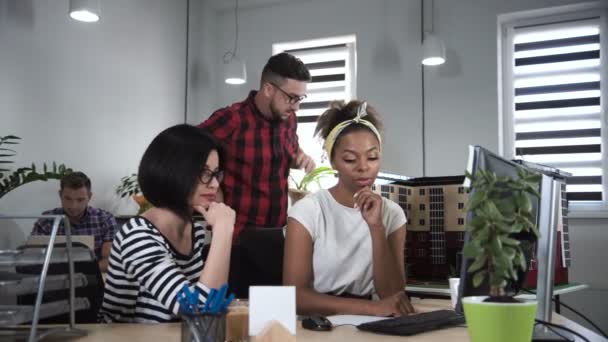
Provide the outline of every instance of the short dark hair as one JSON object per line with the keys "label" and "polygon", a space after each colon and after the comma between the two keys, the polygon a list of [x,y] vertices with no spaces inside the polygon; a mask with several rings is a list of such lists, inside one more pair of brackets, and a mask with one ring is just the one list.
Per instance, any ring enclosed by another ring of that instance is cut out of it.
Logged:
{"label": "short dark hair", "polygon": [[91,189],[91,182],[88,176],[82,172],[77,171],[68,174],[63,177],[60,182],[60,191],[63,191],[64,188],[76,189],[80,189],[82,187],[86,187],[89,192]]}
{"label": "short dark hair", "polygon": [[142,157],[138,172],[138,183],[145,198],[156,207],[169,209],[184,219],[190,219],[191,215],[189,200],[198,182],[209,155],[214,150],[218,152],[220,169],[223,169],[223,148],[208,132],[201,128],[185,124],[179,124],[166,129],[156,136],[147,148]]}
{"label": "short dark hair", "polygon": [[270,57],[263,69],[261,79],[261,83],[268,82],[273,82],[281,86],[285,81],[285,79],[293,79],[298,81],[311,82],[311,76],[309,71],[305,64],[298,58],[288,53],[284,52]]}

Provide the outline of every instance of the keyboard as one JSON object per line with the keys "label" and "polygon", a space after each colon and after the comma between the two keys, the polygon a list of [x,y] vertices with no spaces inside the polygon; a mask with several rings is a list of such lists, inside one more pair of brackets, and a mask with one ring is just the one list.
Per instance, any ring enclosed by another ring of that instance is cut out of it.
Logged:
{"label": "keyboard", "polygon": [[357,328],[364,331],[394,335],[414,335],[420,333],[437,330],[442,328],[464,324],[465,320],[464,315],[451,310],[440,310],[436,311],[415,314],[360,324]]}

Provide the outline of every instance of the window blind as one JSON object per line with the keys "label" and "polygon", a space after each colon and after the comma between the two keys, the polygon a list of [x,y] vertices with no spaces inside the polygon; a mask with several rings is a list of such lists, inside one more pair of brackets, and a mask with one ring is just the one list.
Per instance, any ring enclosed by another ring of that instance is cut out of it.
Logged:
{"label": "window blind", "polygon": [[321,145],[314,137],[314,131],[318,117],[328,108],[329,103],[335,100],[349,101],[354,95],[355,89],[355,56],[354,37],[347,37],[343,39],[336,38],[321,39],[304,43],[283,43],[277,44],[279,48],[274,50],[287,52],[301,59],[308,68],[311,74],[312,80],[307,86],[307,97],[300,105],[297,115],[299,141],[304,151],[313,157],[318,165],[327,164],[323,159],[323,150]]}
{"label": "window blind", "polygon": [[601,93],[600,24],[599,17],[555,23],[514,28],[512,37],[513,105],[513,124],[515,139],[514,145],[515,155],[525,160],[556,167],[572,174],[566,185],[568,201],[603,201],[603,190],[602,148]]}
{"label": "window blind", "polygon": [[348,69],[347,65],[349,56],[347,44],[335,44],[337,45],[321,46],[288,50],[285,51],[301,59],[308,68],[313,78],[307,87],[307,93],[308,97],[301,103],[298,115],[298,122],[315,122],[319,115],[326,109],[332,100],[346,100],[349,96],[346,83]]}

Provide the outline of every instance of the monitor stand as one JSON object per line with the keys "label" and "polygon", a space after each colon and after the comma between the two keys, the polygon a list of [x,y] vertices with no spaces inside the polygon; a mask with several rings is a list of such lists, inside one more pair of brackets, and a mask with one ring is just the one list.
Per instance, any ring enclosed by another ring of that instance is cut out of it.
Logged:
{"label": "monitor stand", "polygon": [[[554,273],[554,267],[556,259],[556,232],[559,219],[561,195],[561,187],[560,183],[551,177],[543,174],[541,184],[541,196],[539,220],[538,225],[540,236],[537,242],[537,258],[538,272],[536,298],[538,305],[535,319],[547,322],[551,322]],[[559,328],[549,327],[538,322],[534,327],[532,342],[539,342],[564,341],[574,341],[573,335]]]}
{"label": "monitor stand", "polygon": [[576,341],[572,334],[568,332],[558,328],[552,328],[550,329],[546,326],[539,323],[534,326],[533,334],[532,338],[532,342],[553,342],[557,341],[561,342],[568,341]]}

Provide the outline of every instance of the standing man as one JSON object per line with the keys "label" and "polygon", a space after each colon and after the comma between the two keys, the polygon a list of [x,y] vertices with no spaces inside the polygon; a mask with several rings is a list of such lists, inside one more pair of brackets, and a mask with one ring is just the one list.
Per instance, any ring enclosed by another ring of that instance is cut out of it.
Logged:
{"label": "standing man", "polygon": [[[66,215],[70,222],[73,235],[90,235],[94,236],[95,247],[94,251],[98,261],[99,267],[102,272],[106,272],[113,238],[118,226],[116,221],[112,214],[106,211],[88,206],[92,196],[90,179],[83,172],[74,172],[67,175],[61,179],[60,186],[59,195],[62,207],[46,211],[41,214],[46,215]],[[34,225],[31,235],[51,235],[53,221],[49,219],[40,219]],[[65,228],[62,220],[57,234],[65,235]]]}
{"label": "standing man", "polygon": [[235,246],[231,269],[231,283],[238,296],[247,297],[248,285],[281,285],[283,241],[282,227],[286,225],[288,197],[288,177],[290,168],[304,169],[308,173],[316,167],[314,161],[300,148],[296,132],[297,122],[295,113],[306,96],[306,85],[311,79],[310,73],[302,61],[287,53],[281,53],[270,57],[262,72],[259,91],[250,91],[248,98],[216,111],[198,127],[206,129],[226,146],[225,177],[222,186],[224,202],[236,211]]}

